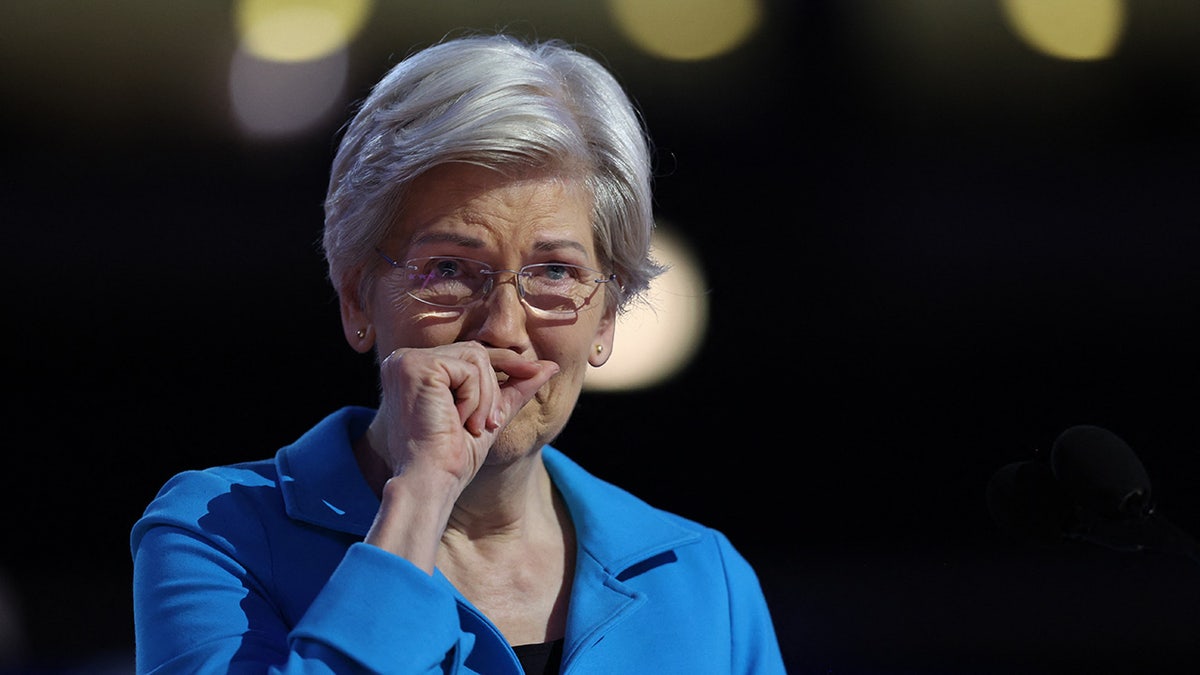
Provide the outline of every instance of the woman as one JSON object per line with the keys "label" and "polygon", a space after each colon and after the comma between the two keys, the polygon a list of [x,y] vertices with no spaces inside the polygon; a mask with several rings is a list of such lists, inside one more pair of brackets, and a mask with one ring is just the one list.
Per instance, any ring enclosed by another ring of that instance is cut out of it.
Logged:
{"label": "woman", "polygon": [[432,46],[398,64],[379,82],[346,129],[332,168],[323,245],[349,345],[379,360],[379,410],[351,407],[336,411],[270,460],[181,473],[168,481],[131,532],[138,672],[778,673],[784,670],[771,618],[754,571],[722,534],[651,506],[592,476],[548,444],[562,431],[577,400],[587,368],[602,366],[611,353],[616,317],[662,270],[649,255],[652,220],[649,146],[634,109],[616,82],[597,62],[559,43],[526,43],[501,35],[464,37]]}

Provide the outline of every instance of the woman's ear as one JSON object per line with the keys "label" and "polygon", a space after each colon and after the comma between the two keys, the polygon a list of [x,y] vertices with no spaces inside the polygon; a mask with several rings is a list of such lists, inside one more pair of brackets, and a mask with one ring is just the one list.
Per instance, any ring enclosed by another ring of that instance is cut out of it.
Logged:
{"label": "woman's ear", "polygon": [[366,353],[373,348],[375,339],[373,327],[368,314],[365,309],[365,303],[360,293],[360,285],[357,278],[345,281],[338,290],[340,310],[344,336],[350,346],[360,353]]}
{"label": "woman's ear", "polygon": [[591,350],[587,361],[594,367],[599,367],[605,364],[611,355],[614,342],[616,318],[616,309],[607,309],[599,325],[593,338]]}

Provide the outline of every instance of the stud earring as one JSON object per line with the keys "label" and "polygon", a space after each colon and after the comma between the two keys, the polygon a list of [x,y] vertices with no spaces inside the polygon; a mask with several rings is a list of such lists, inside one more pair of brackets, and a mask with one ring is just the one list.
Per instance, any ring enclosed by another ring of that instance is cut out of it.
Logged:
{"label": "stud earring", "polygon": [[363,339],[366,335],[366,330],[362,328],[361,328],[356,331],[356,335],[359,339]]}
{"label": "stud earring", "polygon": [[595,346],[595,351],[597,355],[601,354],[603,351],[603,345],[598,344],[596,345]]}

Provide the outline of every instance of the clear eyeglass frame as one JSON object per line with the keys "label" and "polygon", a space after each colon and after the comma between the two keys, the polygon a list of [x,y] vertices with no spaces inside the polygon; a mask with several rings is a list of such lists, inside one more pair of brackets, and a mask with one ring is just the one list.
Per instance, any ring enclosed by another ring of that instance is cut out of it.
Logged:
{"label": "clear eyeglass frame", "polygon": [[[409,259],[399,263],[377,247],[376,253],[393,268],[407,272],[406,282],[410,282],[405,290],[408,296],[424,304],[449,309],[463,309],[482,301],[495,286],[495,276],[506,273],[513,274],[519,298],[525,307],[536,314],[560,318],[574,315],[590,306],[590,301],[602,285],[616,280],[616,273],[605,274],[592,268],[564,263],[538,263],[526,265],[516,270],[494,269],[488,264],[474,259],[456,256],[433,256]],[[455,271],[462,274],[452,277],[433,274],[431,266],[438,263],[458,263]],[[435,281],[443,281],[435,286],[430,285]]]}

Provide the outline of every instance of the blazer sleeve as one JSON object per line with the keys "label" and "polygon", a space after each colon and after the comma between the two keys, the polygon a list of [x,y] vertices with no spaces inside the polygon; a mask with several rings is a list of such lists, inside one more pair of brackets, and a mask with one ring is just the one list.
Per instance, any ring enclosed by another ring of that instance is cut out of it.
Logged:
{"label": "blazer sleeve", "polygon": [[718,546],[725,560],[731,612],[733,662],[730,673],[762,675],[786,675],[786,670],[773,621],[759,578],[751,565],[733,546],[724,534],[717,532]]}
{"label": "blazer sleeve", "polygon": [[290,616],[287,607],[303,607],[308,598],[291,598],[287,594],[304,593],[294,576],[311,561],[278,559],[260,515],[249,508],[226,508],[214,522],[213,493],[222,489],[219,478],[194,471],[190,476],[169,483],[135,525],[131,537],[137,673],[145,673],[429,673],[459,672],[475,637],[460,630],[455,597],[447,586],[402,558],[361,542],[350,545],[329,575],[312,584],[311,601],[298,617]]}

